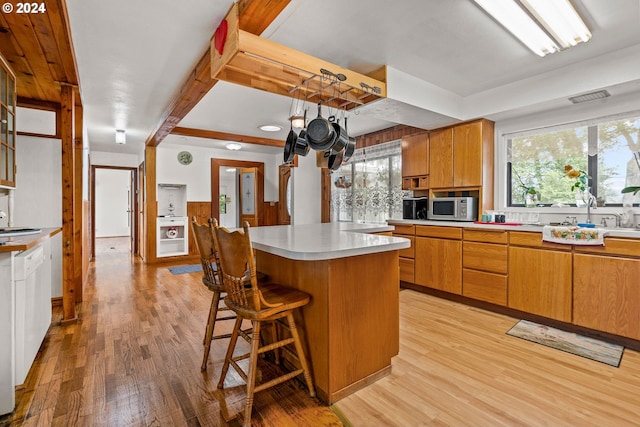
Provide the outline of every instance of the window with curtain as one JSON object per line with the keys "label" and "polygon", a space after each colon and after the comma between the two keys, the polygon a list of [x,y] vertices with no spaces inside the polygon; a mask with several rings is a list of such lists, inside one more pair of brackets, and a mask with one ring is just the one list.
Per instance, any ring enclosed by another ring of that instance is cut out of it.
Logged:
{"label": "window with curtain", "polygon": [[640,194],[627,193],[623,194],[621,190],[626,187],[640,185],[640,116],[609,118],[516,134],[507,135],[507,206],[523,206],[527,189],[534,188],[537,192],[539,205],[548,206],[561,203],[576,206],[576,193],[571,186],[575,181],[566,176],[564,167],[569,164],[575,169],[583,171],[591,177],[588,184],[599,205],[616,206],[631,204],[638,206],[640,199]]}
{"label": "window with curtain", "polygon": [[354,154],[348,164],[343,165],[336,171],[332,172],[331,203],[331,221],[382,223],[389,219],[402,219],[402,198],[409,193],[402,190],[401,153],[401,140],[391,142],[355,150]]}

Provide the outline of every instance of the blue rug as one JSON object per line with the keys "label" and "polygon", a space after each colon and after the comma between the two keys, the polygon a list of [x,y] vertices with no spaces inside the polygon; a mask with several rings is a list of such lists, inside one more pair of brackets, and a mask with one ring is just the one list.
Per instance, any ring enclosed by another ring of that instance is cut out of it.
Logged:
{"label": "blue rug", "polygon": [[180,274],[198,272],[202,272],[202,268],[201,264],[194,264],[190,265],[185,265],[179,266],[169,267],[169,271],[173,274],[175,275]]}
{"label": "blue rug", "polygon": [[524,320],[520,320],[517,324],[510,329],[507,334],[513,336],[560,350],[596,361],[607,364],[614,367],[619,367],[624,348],[623,346],[612,344],[596,339],[591,338],[528,321]]}

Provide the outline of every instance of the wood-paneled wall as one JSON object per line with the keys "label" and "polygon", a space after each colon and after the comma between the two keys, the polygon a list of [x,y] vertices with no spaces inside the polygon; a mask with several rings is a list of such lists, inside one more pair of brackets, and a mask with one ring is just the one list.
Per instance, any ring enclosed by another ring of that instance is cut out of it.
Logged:
{"label": "wood-paneled wall", "polygon": [[356,148],[363,148],[400,139],[405,136],[427,132],[427,130],[419,128],[403,125],[398,125],[393,127],[370,133],[356,137]]}

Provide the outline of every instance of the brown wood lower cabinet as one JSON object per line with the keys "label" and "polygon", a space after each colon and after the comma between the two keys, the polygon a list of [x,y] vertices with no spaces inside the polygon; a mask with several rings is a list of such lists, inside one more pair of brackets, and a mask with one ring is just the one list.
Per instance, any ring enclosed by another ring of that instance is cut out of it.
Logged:
{"label": "brown wood lower cabinet", "polygon": [[463,229],[463,250],[462,295],[471,298],[505,306],[507,302],[507,249],[508,233],[502,230]]}
{"label": "brown wood lower cabinet", "polygon": [[415,268],[415,283],[424,286],[460,295],[462,292],[462,242],[459,240],[454,240],[430,237],[416,237]]}
{"label": "brown wood lower cabinet", "polygon": [[560,251],[523,247],[509,247],[508,306],[515,309],[566,322],[572,322],[572,255],[570,251]]}
{"label": "brown wood lower cabinet", "polygon": [[573,276],[574,290],[573,300],[574,306],[574,323],[583,326],[635,339],[640,340],[640,259],[619,258],[599,255],[574,254],[574,272]]}

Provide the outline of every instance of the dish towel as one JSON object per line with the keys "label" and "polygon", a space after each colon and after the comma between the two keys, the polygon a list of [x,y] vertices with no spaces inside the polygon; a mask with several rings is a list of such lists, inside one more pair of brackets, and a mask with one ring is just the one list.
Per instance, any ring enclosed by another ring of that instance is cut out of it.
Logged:
{"label": "dish towel", "polygon": [[606,230],[599,228],[583,228],[575,226],[543,226],[542,239],[544,241],[563,244],[580,245],[595,245],[604,246],[604,237],[606,233]]}

